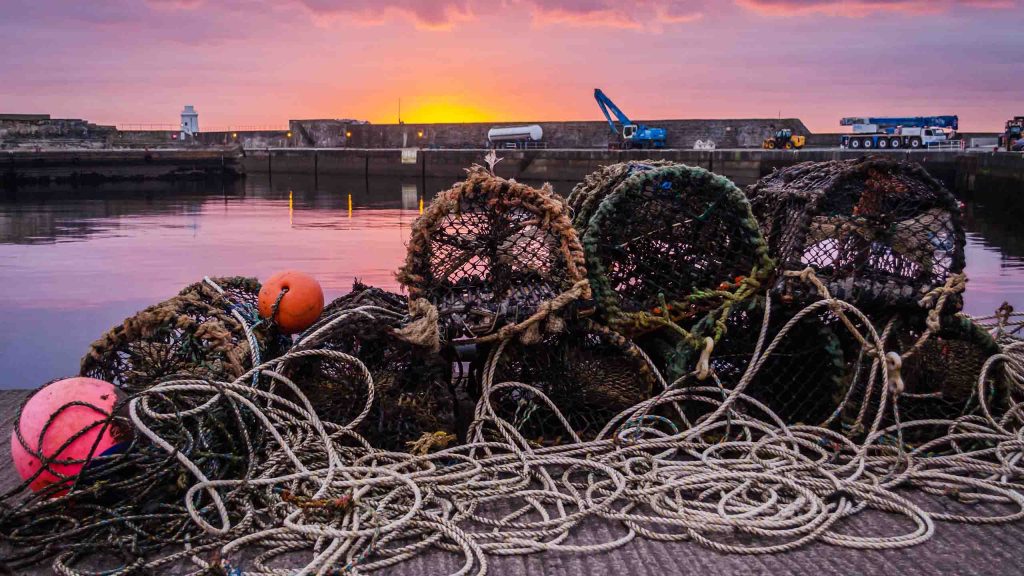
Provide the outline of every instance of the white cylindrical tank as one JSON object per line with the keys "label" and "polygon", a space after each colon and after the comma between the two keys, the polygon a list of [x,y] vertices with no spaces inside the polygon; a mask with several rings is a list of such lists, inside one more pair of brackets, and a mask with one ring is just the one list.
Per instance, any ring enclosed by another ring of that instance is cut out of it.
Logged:
{"label": "white cylindrical tank", "polygon": [[488,131],[488,142],[515,141],[529,140],[536,141],[540,141],[543,136],[543,131],[541,125],[533,125],[497,128],[493,128]]}

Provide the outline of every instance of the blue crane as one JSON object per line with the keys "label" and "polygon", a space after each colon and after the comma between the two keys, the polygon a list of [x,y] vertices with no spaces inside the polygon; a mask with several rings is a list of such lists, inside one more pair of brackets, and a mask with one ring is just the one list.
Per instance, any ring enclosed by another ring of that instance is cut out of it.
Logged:
{"label": "blue crane", "polygon": [[[638,125],[634,123],[599,89],[594,89],[594,96],[609,125],[611,133],[617,137],[621,135],[621,146],[625,148],[664,148],[666,141],[666,131],[662,128],[650,128],[644,125]],[[616,128],[615,121],[611,118],[613,113],[622,126],[621,134]]]}

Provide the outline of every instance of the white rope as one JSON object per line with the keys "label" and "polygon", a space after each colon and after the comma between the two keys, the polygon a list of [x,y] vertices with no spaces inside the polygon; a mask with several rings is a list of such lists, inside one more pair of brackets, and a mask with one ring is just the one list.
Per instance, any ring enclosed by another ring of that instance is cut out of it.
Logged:
{"label": "white rope", "polygon": [[[227,383],[185,379],[160,382],[129,402],[129,418],[144,437],[173,456],[191,478],[184,502],[192,522],[206,530],[210,540],[148,563],[146,569],[167,565],[168,558],[190,557],[200,571],[210,563],[199,554],[215,544],[223,562],[244,574],[295,575],[367,572],[392,566],[433,549],[463,556],[455,575],[486,574],[491,557],[557,551],[588,554],[616,549],[639,537],[664,541],[686,541],[724,553],[766,554],[790,551],[813,542],[875,550],[913,546],[932,538],[937,522],[994,523],[1024,519],[1024,407],[1018,403],[990,405],[992,382],[1005,377],[1019,397],[1024,376],[1024,341],[1017,339],[1024,315],[1003,315],[996,324],[981,320],[997,336],[1001,352],[984,363],[976,383],[980,412],[953,420],[899,421],[902,358],[886,348],[892,323],[879,335],[866,316],[849,303],[827,297],[801,310],[772,336],[762,327],[749,365],[732,388],[725,387],[706,358],[698,370],[668,385],[651,365],[664,390],[615,417],[593,441],[583,441],[551,399],[531,383],[494,381],[507,341],[495,345],[483,369],[482,391],[465,444],[422,455],[378,451],[356,433],[375,399],[371,372],[354,356],[315,347],[328,330],[355,316],[388,312],[371,306],[349,310],[318,323],[287,353]],[[844,313],[872,352],[872,367],[854,376],[866,391],[858,408],[846,393],[829,422],[849,404],[866,429],[845,435],[828,427],[788,424],[745,390],[796,323],[839,312]],[[247,414],[266,442],[247,478],[208,478],[154,423],[197,416],[227,405]],[[348,366],[368,392],[364,408],[350,422],[323,422],[286,369],[294,363],[328,361]],[[514,389],[528,393],[560,423],[571,443],[537,448],[495,410],[495,395]],[[853,536],[842,529],[846,518],[872,512],[902,515],[909,521],[902,531]],[[624,529],[604,542],[581,544],[572,537],[585,522],[615,522]],[[1004,507],[974,507],[971,514],[925,509],[928,494]],[[887,440],[908,430],[942,430],[918,446],[891,445]],[[240,549],[254,545],[265,551],[243,566],[230,564]],[[62,555],[54,566],[62,573],[74,573]],[[881,425],[891,404],[897,424]],[[176,411],[156,398],[181,398]]]}

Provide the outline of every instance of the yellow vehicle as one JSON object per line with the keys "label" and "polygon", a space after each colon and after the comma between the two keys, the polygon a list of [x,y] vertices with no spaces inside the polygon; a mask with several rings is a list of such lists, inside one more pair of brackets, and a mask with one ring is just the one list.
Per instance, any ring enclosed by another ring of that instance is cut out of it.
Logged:
{"label": "yellow vehicle", "polygon": [[794,136],[791,129],[781,129],[776,131],[774,137],[765,138],[762,145],[762,149],[784,149],[788,150],[797,149],[801,149],[805,146],[806,140],[805,136],[798,135]]}

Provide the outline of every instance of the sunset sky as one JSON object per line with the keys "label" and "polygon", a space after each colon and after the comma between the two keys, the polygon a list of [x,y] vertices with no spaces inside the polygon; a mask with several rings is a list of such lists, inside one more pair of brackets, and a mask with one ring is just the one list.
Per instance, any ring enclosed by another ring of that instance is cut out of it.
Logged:
{"label": "sunset sky", "polygon": [[284,126],[289,118],[357,118],[379,123],[396,122],[399,97],[406,122],[600,119],[591,91],[600,86],[633,118],[800,117],[815,132],[839,131],[838,118],[851,115],[958,114],[964,131],[997,131],[1008,117],[1024,114],[1024,2],[1005,0],[646,0],[634,2],[603,0],[1,0],[0,7],[0,113],[45,113],[106,123],[176,123],[183,104],[195,104],[202,129],[255,125]]}

